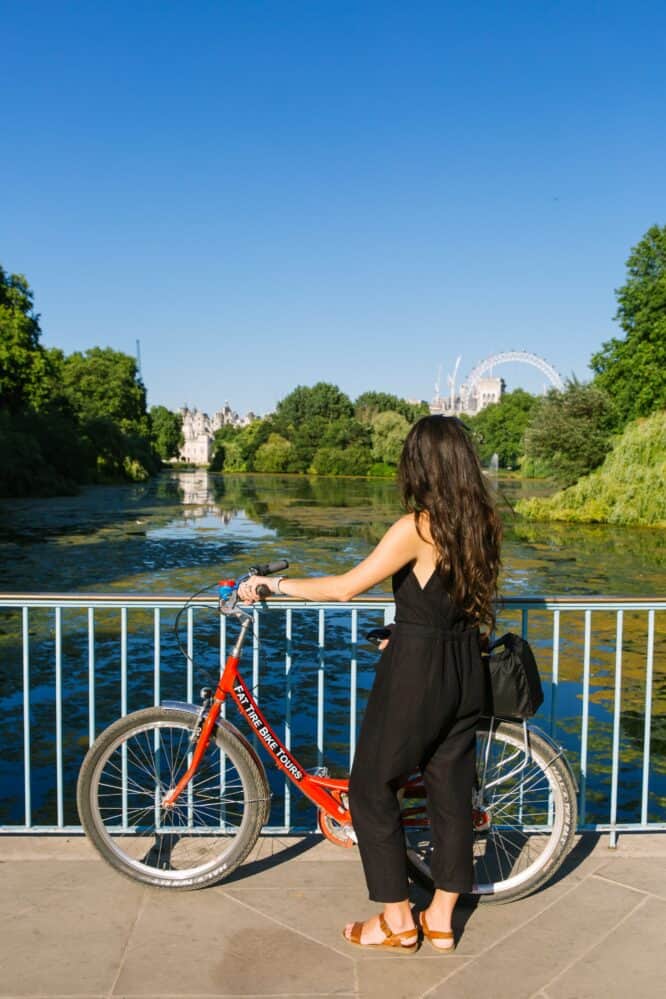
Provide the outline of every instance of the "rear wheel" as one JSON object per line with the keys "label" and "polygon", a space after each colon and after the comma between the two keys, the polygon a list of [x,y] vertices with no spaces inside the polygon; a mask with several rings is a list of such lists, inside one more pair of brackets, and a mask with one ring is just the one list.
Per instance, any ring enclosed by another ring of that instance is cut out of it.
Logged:
{"label": "rear wheel", "polygon": [[[477,731],[477,775],[481,791],[475,796],[471,817],[475,830],[474,853],[475,884],[473,892],[481,901],[498,902],[512,901],[532,892],[550,880],[562,863],[572,844],[577,822],[576,791],[568,766],[548,740],[528,730],[526,743],[523,725],[510,722],[494,722],[491,730],[490,720],[483,720]],[[431,885],[430,860],[432,850],[423,787],[417,782],[408,786],[401,800],[408,856],[414,871]]]}
{"label": "rear wheel", "polygon": [[217,882],[240,865],[254,845],[267,816],[269,804],[265,780],[255,760],[240,739],[219,726],[215,741],[211,740],[195,776],[170,809],[163,808],[160,803],[187,769],[190,761],[197,718],[193,713],[176,709],[156,707],[133,713],[114,723],[99,736],[84,759],[77,786],[77,803],[82,824],[94,846],[109,864],[131,878],[149,884],[181,890],[195,889]]}

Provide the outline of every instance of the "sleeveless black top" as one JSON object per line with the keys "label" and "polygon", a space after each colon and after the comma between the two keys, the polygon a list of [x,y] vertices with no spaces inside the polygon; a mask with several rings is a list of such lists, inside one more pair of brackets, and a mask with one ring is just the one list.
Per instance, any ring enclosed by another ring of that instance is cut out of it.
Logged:
{"label": "sleeveless black top", "polygon": [[441,576],[435,571],[423,587],[408,564],[395,574],[392,581],[396,607],[395,625],[391,638],[378,663],[375,681],[368,701],[360,739],[380,762],[386,780],[391,780],[422,765],[457,724],[468,725],[480,714],[483,692],[483,677],[480,653],[479,629],[462,610],[454,605],[444,586]]}

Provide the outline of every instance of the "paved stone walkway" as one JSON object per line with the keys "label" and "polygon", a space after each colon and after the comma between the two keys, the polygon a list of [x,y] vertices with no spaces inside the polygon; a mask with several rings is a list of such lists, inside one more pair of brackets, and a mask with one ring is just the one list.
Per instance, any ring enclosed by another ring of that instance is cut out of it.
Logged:
{"label": "paved stone walkway", "polygon": [[[504,906],[457,907],[455,925],[459,942],[455,955],[436,955],[427,944],[414,957],[356,951],[340,938],[344,921],[365,917],[378,908],[367,901],[358,854],[312,838],[297,840],[262,838],[252,858],[223,886],[192,893],[174,893],[141,887],[121,877],[96,858],[83,838],[0,837],[0,997],[175,997],[318,997],[327,996],[446,997],[450,999],[649,999],[665,995],[663,964],[666,934],[666,835],[621,836],[617,851],[608,850],[607,837],[582,837],[559,880],[530,898]],[[415,887],[413,901],[421,908],[428,898]]]}

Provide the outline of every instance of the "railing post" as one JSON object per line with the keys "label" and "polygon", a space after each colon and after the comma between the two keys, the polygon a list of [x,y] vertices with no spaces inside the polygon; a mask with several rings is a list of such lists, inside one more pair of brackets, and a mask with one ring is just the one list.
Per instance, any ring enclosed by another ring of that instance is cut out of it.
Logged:
{"label": "railing post", "polygon": [[615,684],[614,689],[613,720],[611,791],[610,813],[609,817],[611,826],[609,840],[610,847],[614,849],[617,845],[617,804],[619,773],[620,727],[622,680],[622,650],[623,628],[623,611],[619,609],[616,614]]}
{"label": "railing post", "polygon": [[652,698],[654,651],[654,610],[649,610],[648,615],[648,628],[646,660],[644,731],[641,816],[641,823],[647,826],[648,814],[651,732]]}
{"label": "railing post", "polygon": [[30,670],[29,647],[29,612],[28,607],[22,607],[22,655],[23,677],[23,726],[24,748],[24,818],[26,827],[30,827],[32,823],[31,800],[31,737],[30,714]]}

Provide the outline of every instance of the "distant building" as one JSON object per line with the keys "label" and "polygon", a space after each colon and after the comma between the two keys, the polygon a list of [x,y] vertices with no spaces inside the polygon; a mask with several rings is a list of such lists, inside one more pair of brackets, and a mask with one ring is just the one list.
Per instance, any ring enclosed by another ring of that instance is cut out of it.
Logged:
{"label": "distant building", "polygon": [[504,379],[496,377],[481,377],[476,380],[471,391],[466,384],[460,385],[459,389],[446,396],[441,396],[438,391],[430,404],[430,410],[432,414],[453,415],[472,415],[479,412],[487,406],[499,402],[505,389]]}
{"label": "distant building", "polygon": [[184,440],[179,456],[180,460],[197,465],[208,465],[211,459],[214,435],[216,431],[227,425],[242,427],[248,425],[257,418],[254,413],[249,412],[243,417],[231,409],[229,403],[225,402],[224,407],[216,412],[211,419],[205,412],[183,406],[180,411],[183,420],[182,429]]}

